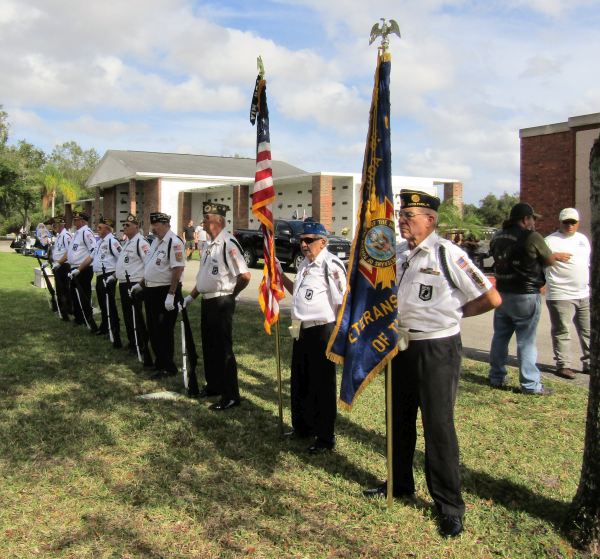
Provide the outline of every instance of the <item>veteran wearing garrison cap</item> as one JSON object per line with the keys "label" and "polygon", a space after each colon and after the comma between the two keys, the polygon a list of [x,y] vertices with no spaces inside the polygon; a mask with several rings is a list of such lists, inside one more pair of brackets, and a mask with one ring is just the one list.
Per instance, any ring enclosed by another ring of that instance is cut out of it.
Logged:
{"label": "veteran wearing garrison cap", "polygon": [[101,312],[101,322],[97,334],[110,336],[114,348],[122,347],[120,335],[120,323],[115,299],[116,285],[115,271],[117,260],[121,251],[121,245],[113,235],[114,219],[101,217],[97,226],[97,230],[100,240],[94,253],[92,267],[96,277],[96,291],[98,302]]}
{"label": "veteran wearing garrison cap", "polygon": [[92,289],[91,285],[93,273],[92,265],[96,242],[95,236],[88,225],[89,215],[83,212],[73,212],[73,223],[76,229],[74,237],[67,254],[67,261],[70,268],[69,273],[71,298],[74,314],[74,325],[85,325],[93,334],[98,330],[92,315]]}
{"label": "veteran wearing garrison cap", "polygon": [[161,212],[150,213],[151,228],[155,238],[150,247],[148,256],[144,259],[144,279],[132,287],[132,296],[142,289],[146,313],[149,341],[155,356],[154,366],[157,372],[151,377],[155,379],[176,375],[178,371],[174,361],[174,330],[178,313],[177,301],[181,296],[181,280],[185,265],[185,245],[182,239],[171,230],[170,224],[171,216]]}
{"label": "veteran wearing garrison cap", "polygon": [[146,368],[152,368],[154,364],[150,352],[146,324],[140,301],[134,300],[128,295],[129,290],[144,279],[144,263],[149,253],[150,245],[140,232],[139,221],[137,217],[130,213],[123,224],[123,231],[127,240],[124,245],[117,261],[115,274],[118,281],[123,315],[128,341],[128,350],[141,357]]}
{"label": "veteran wearing garrison cap", "polygon": [[198,295],[202,295],[201,314],[201,326],[205,379],[206,383],[200,393],[200,397],[221,396],[220,400],[210,407],[216,411],[224,411],[239,405],[240,399],[237,365],[232,345],[233,317],[236,303],[235,298],[249,283],[251,275],[244,260],[242,249],[235,237],[224,230],[227,206],[215,203],[206,203],[203,207],[203,226],[209,238],[199,246],[200,258],[200,265],[194,289],[185,299],[184,305],[189,305]]}
{"label": "veteran wearing garrison cap", "polygon": [[336,417],[336,365],[326,357],[326,348],[334,326],[338,309],[342,302],[346,284],[346,270],[340,259],[327,250],[328,234],[323,224],[312,221],[305,221],[300,236],[300,247],[304,258],[299,266],[294,282],[282,273],[284,286],[293,296],[292,321],[293,349],[291,369],[291,409],[293,430],[285,436],[301,439],[312,439],[308,451],[314,454],[334,449],[335,442],[334,429]]}
{"label": "veteran wearing garrison cap", "polygon": [[73,240],[73,235],[66,229],[64,216],[60,215],[53,218],[52,227],[56,237],[52,252],[52,268],[54,276],[58,304],[63,321],[69,321],[69,315],[73,313],[73,309],[69,289],[69,280],[68,275],[69,271],[69,267],[67,263],[68,250]]}
{"label": "veteran wearing garrison cap", "polygon": [[401,209],[398,214],[399,228],[403,240],[397,247],[398,319],[400,330],[400,350],[392,362],[393,488],[388,488],[386,483],[364,492],[367,497],[385,495],[391,489],[395,498],[410,497],[414,494],[413,461],[417,435],[416,424],[417,412],[420,407],[425,441],[425,471],[428,488],[437,510],[440,533],[446,537],[454,537],[462,531],[465,506],[461,494],[459,467],[459,451],[453,417],[460,370],[461,356],[460,319],[464,317],[482,314],[499,305],[502,300],[495,289],[462,249],[436,234],[437,212],[440,202],[439,198],[421,191],[401,190]]}

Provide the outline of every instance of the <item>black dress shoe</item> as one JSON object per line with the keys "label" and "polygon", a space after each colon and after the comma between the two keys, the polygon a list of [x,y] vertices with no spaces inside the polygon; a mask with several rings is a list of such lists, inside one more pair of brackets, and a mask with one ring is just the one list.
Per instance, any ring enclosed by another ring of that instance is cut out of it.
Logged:
{"label": "black dress shoe", "polygon": [[463,530],[463,526],[462,517],[454,515],[441,515],[439,521],[439,531],[442,536],[447,537],[455,537],[459,535]]}
{"label": "black dress shoe", "polygon": [[[387,482],[383,482],[383,483],[373,488],[363,490],[363,496],[370,498],[376,498],[380,497],[385,498],[387,497]],[[414,492],[404,491],[393,491],[393,498],[409,498],[414,496]]]}
{"label": "black dress shoe", "polygon": [[298,440],[310,438],[308,437],[312,436],[307,433],[300,432],[293,429],[291,430],[283,433],[283,438],[286,439],[290,440],[294,439],[294,440],[298,439]]}
{"label": "black dress shoe", "polygon": [[224,411],[240,405],[240,400],[231,399],[229,400],[222,400],[218,402],[211,405],[209,409],[216,411]]}
{"label": "black dress shoe", "polygon": [[204,386],[200,391],[198,395],[198,397],[202,398],[214,396],[220,395],[218,393],[214,392],[208,390],[207,386]]}
{"label": "black dress shoe", "polygon": [[334,447],[334,443],[327,442],[317,438],[313,444],[308,448],[308,452],[312,454],[322,454],[331,451]]}

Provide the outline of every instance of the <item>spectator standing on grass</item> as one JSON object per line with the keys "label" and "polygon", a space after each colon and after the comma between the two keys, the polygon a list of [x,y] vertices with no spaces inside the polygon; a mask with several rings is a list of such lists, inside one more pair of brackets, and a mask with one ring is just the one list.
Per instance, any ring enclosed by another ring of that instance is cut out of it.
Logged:
{"label": "spectator standing on grass", "polygon": [[186,250],[186,256],[187,260],[191,260],[193,256],[194,251],[196,247],[196,236],[194,224],[193,220],[189,220],[188,225],[184,229],[183,234],[185,242]]}
{"label": "spectator standing on grass", "polygon": [[574,208],[564,208],[559,215],[559,229],[545,238],[546,242],[553,252],[569,254],[569,258],[559,262],[546,270],[546,300],[551,322],[551,334],[557,375],[569,379],[574,379],[576,375],[571,366],[570,343],[570,322],[575,324],[582,352],[582,372],[589,372],[590,346],[590,304],[589,271],[591,251],[590,244],[586,236],[578,232],[579,224],[579,212]]}
{"label": "spectator standing on grass", "polygon": [[202,248],[202,244],[207,241],[208,237],[207,234],[202,225],[202,222],[196,226],[195,231],[195,244],[197,251],[198,249],[199,255]]}
{"label": "spectator standing on grass", "polygon": [[240,405],[237,364],[233,350],[233,319],[236,303],[236,296],[248,285],[251,276],[243,257],[243,250],[234,236],[224,230],[226,213],[230,208],[225,205],[214,203],[205,203],[203,209],[203,224],[209,239],[201,245],[200,264],[195,286],[190,294],[185,298],[184,306],[188,307],[197,296],[202,294],[201,313],[201,331],[205,379],[206,383],[198,396],[205,397],[220,395],[221,399],[209,408],[216,411],[224,411]]}
{"label": "spectator standing on grass", "polygon": [[502,305],[494,311],[494,332],[491,344],[489,380],[491,386],[496,388],[504,386],[507,373],[508,344],[514,332],[516,333],[519,365],[519,380],[523,394],[540,395],[548,395],[553,392],[541,383],[541,374],[536,363],[537,358],[536,333],[541,313],[541,296],[540,289],[545,285],[544,267],[553,265],[558,261],[568,261],[568,255],[561,253],[553,253],[545,242],[543,237],[535,231],[535,224],[540,215],[535,213],[531,205],[521,202],[512,207],[509,218],[492,240],[490,248],[495,264],[496,286],[502,297]]}
{"label": "spectator standing on grass", "polygon": [[313,454],[325,452],[335,447],[334,427],[336,418],[336,364],[326,358],[327,345],[335,324],[338,309],[342,302],[346,284],[346,270],[340,259],[327,250],[328,234],[323,224],[305,220],[300,238],[300,247],[304,257],[293,282],[280,270],[285,288],[293,295],[292,322],[293,348],[291,370],[291,410],[293,430],[287,436],[301,439],[313,437],[313,441],[308,450]]}
{"label": "spectator standing on grass", "polygon": [[[413,464],[417,436],[416,419],[420,408],[425,442],[425,474],[428,488],[437,509],[440,534],[446,537],[456,537],[463,529],[464,502],[461,495],[459,449],[454,422],[454,411],[461,365],[460,318],[484,313],[501,304],[500,296],[491,283],[456,244],[440,237],[435,231],[438,216],[439,198],[420,191],[402,190],[399,228],[403,241],[397,245],[398,324],[401,335],[399,341],[400,350],[392,361],[393,496],[398,498],[411,497],[415,491]],[[389,489],[385,481],[381,486],[363,491],[366,497],[386,496]]]}

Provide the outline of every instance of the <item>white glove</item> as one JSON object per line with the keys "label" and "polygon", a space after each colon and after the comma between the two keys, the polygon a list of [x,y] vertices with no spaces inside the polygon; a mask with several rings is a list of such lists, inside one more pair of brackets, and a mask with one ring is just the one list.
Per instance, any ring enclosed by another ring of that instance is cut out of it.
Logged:
{"label": "white glove", "polygon": [[143,287],[138,283],[134,284],[129,291],[129,297],[133,299],[136,295],[137,294],[143,290]]}
{"label": "white glove", "polygon": [[48,264],[47,263],[43,263],[42,265],[41,263],[41,268],[39,269],[43,270],[48,267]]}
{"label": "white glove", "polygon": [[76,278],[80,273],[79,269],[77,268],[76,268],[72,270],[71,271],[68,275],[69,278],[72,279]]}
{"label": "white glove", "polygon": [[116,277],[114,274],[109,276],[105,279],[106,285],[108,285],[117,281]]}
{"label": "white glove", "polygon": [[58,262],[54,262],[52,265],[52,270],[55,271],[59,268],[60,268],[61,264]]}
{"label": "white glove", "polygon": [[190,295],[188,295],[184,298],[182,307],[185,308],[186,308],[190,305],[191,305],[194,300],[194,298]]}
{"label": "white glove", "polygon": [[173,311],[175,308],[174,301],[174,297],[176,297],[172,294],[168,294],[165,300],[165,304],[164,305],[166,310],[169,311]]}

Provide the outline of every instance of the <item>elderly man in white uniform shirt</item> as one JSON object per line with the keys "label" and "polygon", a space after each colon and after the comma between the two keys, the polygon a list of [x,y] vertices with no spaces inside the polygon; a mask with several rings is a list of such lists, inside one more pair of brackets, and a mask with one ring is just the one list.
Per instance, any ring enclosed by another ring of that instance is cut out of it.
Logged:
{"label": "elderly man in white uniform shirt", "polygon": [[571,367],[570,328],[571,321],[575,324],[582,352],[582,372],[589,372],[590,346],[590,290],[589,286],[591,246],[586,236],[578,232],[579,224],[579,212],[574,208],[564,208],[559,215],[559,230],[547,236],[545,240],[553,253],[564,253],[569,255],[567,261],[562,260],[545,269],[546,285],[546,301],[551,322],[551,332],[557,375],[569,379],[574,379],[576,374]]}
{"label": "elderly man in white uniform shirt", "polygon": [[85,212],[73,212],[73,220],[76,230],[73,241],[69,247],[67,255],[67,262],[70,270],[68,274],[70,281],[70,288],[71,298],[74,314],[74,325],[86,325],[91,332],[95,333],[98,329],[92,314],[92,289],[91,285],[93,274],[91,265],[93,261],[93,255],[96,248],[96,239],[88,225],[89,217]]}
{"label": "elderly man in white uniform shirt", "polygon": [[237,364],[233,350],[233,318],[236,302],[236,296],[248,285],[251,275],[244,260],[242,249],[235,237],[224,230],[227,206],[215,203],[206,203],[203,208],[203,225],[209,239],[199,245],[200,265],[195,286],[190,294],[185,299],[185,306],[189,305],[198,295],[202,295],[201,316],[201,330],[205,379],[206,383],[200,392],[200,397],[220,395],[221,399],[210,407],[215,411],[224,411],[240,405]]}
{"label": "elderly man in white uniform shirt", "polygon": [[[501,299],[497,291],[461,248],[438,236],[435,230],[440,199],[420,191],[402,190],[399,226],[403,240],[397,247],[398,321],[401,334],[400,350],[392,362],[393,456],[393,495],[399,498],[412,496],[414,492],[413,461],[417,437],[416,420],[420,408],[425,442],[425,472],[428,488],[437,510],[440,533],[446,537],[455,537],[462,531],[465,506],[461,494],[458,442],[454,424],[454,409],[457,393],[461,361],[460,321],[462,317],[478,315],[500,305]],[[364,492],[367,497],[386,495],[389,489],[386,483]]]}
{"label": "elderly man in white uniform shirt", "polygon": [[96,292],[102,318],[97,334],[112,337],[113,348],[121,348],[122,344],[120,336],[120,322],[115,299],[116,285],[115,269],[117,260],[121,250],[121,245],[113,235],[114,221],[109,218],[101,217],[97,227],[97,231],[100,238],[94,254],[92,266],[96,279]]}
{"label": "elderly man in white uniform shirt", "polygon": [[335,442],[334,430],[336,415],[336,365],[326,357],[327,344],[334,326],[338,309],[342,302],[346,283],[346,272],[343,263],[334,255],[327,250],[327,231],[321,223],[305,221],[300,239],[300,245],[304,258],[298,269],[295,281],[282,274],[284,286],[293,295],[292,332],[294,336],[291,372],[291,409],[293,430],[285,436],[296,438],[314,438],[308,449],[313,454],[325,452],[334,448]]}
{"label": "elderly man in white uniform shirt", "polygon": [[130,289],[144,279],[144,262],[149,253],[150,245],[141,234],[139,228],[139,221],[137,217],[130,213],[123,224],[123,231],[127,240],[124,245],[117,261],[115,275],[119,283],[120,298],[124,321],[128,339],[128,350],[132,353],[139,355],[142,359],[145,368],[153,368],[154,364],[148,345],[148,335],[144,315],[142,311],[141,301],[132,299],[128,294]]}
{"label": "elderly man in white uniform shirt", "polygon": [[170,216],[161,212],[150,213],[150,221],[153,232],[156,236],[149,249],[149,253],[144,262],[144,279],[132,287],[132,296],[136,297],[142,287],[150,342],[155,356],[155,368],[157,372],[151,377],[155,379],[176,375],[178,371],[174,361],[174,331],[178,313],[177,300],[181,300],[181,280],[185,265],[185,242],[170,229]]}
{"label": "elderly man in white uniform shirt", "polygon": [[69,314],[74,314],[69,291],[69,282],[68,275],[69,269],[67,263],[68,250],[73,240],[73,235],[66,229],[64,216],[60,215],[53,218],[52,227],[56,235],[56,240],[53,247],[52,254],[52,270],[54,275],[58,304],[61,312],[62,320],[69,321]]}

